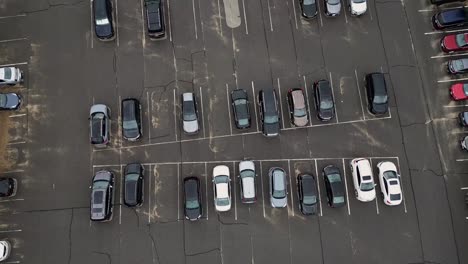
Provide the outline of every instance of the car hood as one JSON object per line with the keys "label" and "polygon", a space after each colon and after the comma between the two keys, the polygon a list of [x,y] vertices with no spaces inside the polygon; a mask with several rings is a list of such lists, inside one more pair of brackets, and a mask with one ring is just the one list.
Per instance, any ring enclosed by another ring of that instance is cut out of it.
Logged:
{"label": "car hood", "polygon": [[315,205],[303,205],[302,208],[302,212],[305,214],[312,215],[316,214],[317,210],[317,204],[313,204]]}
{"label": "car hood", "polygon": [[4,94],[6,95],[6,104],[2,106],[6,108],[11,108],[11,109],[19,107],[20,103],[21,103],[21,99],[19,95],[13,93]]}
{"label": "car hood", "polygon": [[199,128],[197,119],[193,121],[183,121],[183,128],[185,132],[189,133],[193,133],[197,132]]}
{"label": "car hood", "polygon": [[376,196],[375,187],[373,190],[367,191],[358,191],[358,200],[362,201],[363,202],[368,202],[374,200]]}
{"label": "car hood", "polygon": [[277,136],[279,133],[280,128],[279,123],[280,122],[276,122],[278,123],[270,124],[265,123],[264,126],[264,131],[263,131],[266,136]]}
{"label": "car hood", "polygon": [[287,206],[287,196],[285,197],[280,199],[272,197],[270,198],[271,202],[271,205],[274,207],[278,208],[282,208]]}
{"label": "car hood", "polygon": [[358,14],[362,14],[366,12],[367,8],[367,2],[357,3],[351,1],[351,8],[354,12],[354,13]]}
{"label": "car hood", "polygon": [[340,13],[341,9],[341,3],[336,4],[332,5],[327,2],[327,9],[330,14],[336,14],[336,15]]}
{"label": "car hood", "polygon": [[195,220],[200,218],[201,216],[201,208],[189,209],[185,208],[185,212],[186,216],[189,220]]}
{"label": "car hood", "polygon": [[294,120],[295,125],[300,127],[305,126],[306,126],[308,122],[308,118],[306,114],[305,116],[301,117],[295,117]]}
{"label": "car hood", "polygon": [[304,16],[308,17],[309,18],[315,17],[317,14],[317,8],[316,4],[312,4],[308,5],[303,5],[303,12]]}

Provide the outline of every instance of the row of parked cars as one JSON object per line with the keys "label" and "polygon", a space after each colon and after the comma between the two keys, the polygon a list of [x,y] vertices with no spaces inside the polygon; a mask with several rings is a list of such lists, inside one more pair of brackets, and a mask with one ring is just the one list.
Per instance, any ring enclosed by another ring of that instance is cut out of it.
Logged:
{"label": "row of parked cars", "polygon": [[[113,171],[103,170],[97,172],[93,178],[91,187],[91,221],[110,221],[112,217],[115,177]],[[356,199],[363,202],[373,201],[376,197],[375,184],[371,165],[368,159],[362,158],[355,158],[350,163]],[[380,189],[384,203],[390,206],[401,204],[403,198],[401,189],[400,176],[394,163],[387,161],[383,161],[377,164]],[[133,163],[127,165],[124,170],[123,191],[123,201],[127,207],[141,206],[143,202],[144,168],[141,164]],[[316,176],[309,172],[299,173],[296,180],[298,197],[298,208],[305,215],[316,215],[319,200]],[[229,167],[221,164],[213,168],[212,177],[215,211],[224,212],[231,210],[231,179]],[[328,165],[322,169],[322,176],[325,184],[327,203],[330,207],[342,207],[347,203],[344,179],[339,168],[333,165]],[[184,213],[187,220],[198,220],[203,214],[203,206],[200,180],[198,176],[188,176],[183,179]],[[239,182],[240,200],[246,204],[256,203],[257,199],[258,187],[258,177],[254,162],[250,160],[245,160],[240,162],[238,166],[239,172]],[[288,203],[288,184],[287,175],[284,169],[280,167],[271,167],[268,172],[269,184],[269,198],[272,208],[285,208]]]}
{"label": "row of parked cars", "polygon": [[[302,11],[302,16],[307,19],[315,18],[318,13],[318,4],[316,0],[299,0]],[[360,16],[366,13],[367,9],[367,0],[347,0],[348,8],[351,15],[356,16]],[[324,14],[331,17],[338,16],[341,12],[342,7],[341,6],[341,0],[324,0],[325,6]]]}
{"label": "row of parked cars", "polygon": [[[278,136],[281,128],[280,122],[281,116],[278,105],[278,97],[275,89],[265,89],[258,92],[257,102],[263,134],[268,137]],[[128,98],[121,101],[121,126],[123,138],[130,141],[135,141],[142,137],[141,104],[136,98]],[[372,73],[365,76],[369,111],[377,116],[388,112],[388,96],[384,73]],[[91,143],[98,147],[104,147],[110,142],[110,109],[106,105],[96,104],[91,107],[90,114]],[[330,121],[335,115],[335,105],[332,88],[328,80],[321,80],[314,83],[313,88],[314,100],[317,116],[322,121]],[[287,103],[291,124],[298,127],[303,127],[308,125],[310,121],[307,104],[306,94],[302,88],[292,88],[287,91]],[[235,126],[239,129],[245,129],[252,126],[249,96],[245,90],[237,89],[231,92],[231,104]],[[182,105],[181,123],[183,131],[188,134],[197,134],[200,129],[200,120],[196,97],[195,93],[183,93],[181,97]]]}

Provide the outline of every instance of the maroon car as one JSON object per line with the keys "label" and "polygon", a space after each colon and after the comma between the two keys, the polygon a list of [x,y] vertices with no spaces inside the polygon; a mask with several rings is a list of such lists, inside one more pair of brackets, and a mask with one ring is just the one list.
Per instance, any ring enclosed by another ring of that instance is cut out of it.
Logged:
{"label": "maroon car", "polygon": [[441,39],[441,49],[445,52],[452,52],[459,51],[468,50],[468,33],[462,33],[458,34],[454,34],[445,36]]}

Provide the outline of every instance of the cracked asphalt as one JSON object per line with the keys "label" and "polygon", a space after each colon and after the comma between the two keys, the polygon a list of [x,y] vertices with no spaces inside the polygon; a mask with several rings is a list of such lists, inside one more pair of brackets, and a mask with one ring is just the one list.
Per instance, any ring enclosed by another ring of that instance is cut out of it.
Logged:
{"label": "cracked asphalt", "polygon": [[[230,29],[226,23],[223,2],[200,0],[187,1],[165,0],[167,40],[151,41],[146,35],[141,1],[113,0],[117,37],[113,42],[99,42],[94,35],[89,1],[65,0],[0,0],[0,65],[16,65],[26,72],[25,85],[13,88],[25,97],[24,107],[18,112],[7,114],[9,124],[2,128],[1,141],[11,165],[0,172],[4,176],[17,177],[20,186],[16,198],[0,200],[0,235],[13,243],[10,263],[69,263],[171,264],[226,263],[390,263],[468,263],[465,218],[468,214],[459,188],[468,184],[464,171],[468,163],[455,162],[463,155],[455,147],[453,136],[444,132],[448,128],[455,130],[453,109],[443,108],[447,90],[436,88],[440,69],[429,56],[435,53],[436,36],[424,36],[430,29],[430,12],[418,12],[433,7],[419,1],[369,1],[369,12],[360,18],[351,17],[345,9],[339,17],[329,19],[321,13],[315,20],[302,20],[299,2],[275,0],[239,1],[241,26]],[[349,160],[361,156],[370,158],[373,165],[383,160],[395,161],[402,176],[405,203],[397,207],[386,207],[379,196],[374,202],[364,204],[354,199]],[[94,223],[89,221],[89,187],[93,174],[100,169],[111,169],[116,175],[114,212],[112,222]],[[283,125],[280,137],[269,139],[262,136],[254,107],[256,93],[265,88],[275,88],[280,94]],[[371,72],[384,72],[389,90],[391,110],[387,116],[376,118],[367,111],[364,75]],[[104,103],[111,108],[111,143],[107,149],[97,150],[90,147],[87,117],[92,103]],[[120,100],[129,97],[140,99],[143,115],[143,137],[137,144],[123,141],[119,128]],[[122,170],[126,163],[141,162],[145,169],[144,204],[137,208],[126,208],[122,202]],[[317,174],[321,201],[318,216],[304,217],[298,210],[295,176],[303,171]],[[348,206],[337,209],[327,207],[321,170],[330,163],[342,169],[349,195]],[[231,169],[233,210],[219,215],[214,211],[211,170],[222,163]],[[181,180],[192,174],[201,179],[203,217],[197,222],[184,221]],[[325,125],[317,119],[313,101],[312,83],[327,78],[333,86],[337,116]],[[252,128],[238,132],[230,121],[229,93],[236,88],[246,89],[251,101]],[[286,91],[294,87],[306,88],[311,125],[300,129],[291,126],[287,112]],[[243,205],[239,198],[238,163],[245,158],[251,158],[257,167],[258,200],[254,205]],[[198,135],[189,136],[182,133],[180,119],[180,94],[194,91],[199,107],[202,129]],[[272,209],[269,201],[268,168],[282,166],[289,176],[287,209]],[[320,10],[324,10],[323,1],[319,1]]]}

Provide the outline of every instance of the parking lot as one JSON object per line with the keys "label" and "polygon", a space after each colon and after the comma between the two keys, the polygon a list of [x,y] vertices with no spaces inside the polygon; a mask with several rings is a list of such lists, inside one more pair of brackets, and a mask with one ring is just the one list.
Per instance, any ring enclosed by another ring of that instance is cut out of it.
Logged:
{"label": "parking lot", "polygon": [[[20,93],[25,101],[20,111],[0,113],[4,125],[0,142],[8,158],[0,174],[18,179],[19,187],[16,197],[0,200],[0,238],[8,238],[13,244],[12,254],[6,263],[320,263],[464,263],[468,261],[462,249],[468,242],[464,237],[466,220],[461,188],[468,187],[463,171],[468,165],[464,153],[458,150],[458,138],[464,133],[453,120],[460,106],[450,103],[447,90],[448,78],[441,62],[447,60],[438,49],[438,33],[434,33],[429,22],[433,12],[431,6],[409,1],[368,1],[368,12],[362,17],[352,17],[347,9],[334,19],[323,15],[324,3],[319,1],[319,15],[313,20],[303,20],[298,0],[231,1],[239,6],[239,17],[225,10],[225,1],[164,1],[167,39],[151,41],[146,34],[143,1],[113,0],[116,37],[112,42],[101,42],[95,37],[92,21],[92,2],[72,0],[52,1],[40,0],[32,1],[0,0],[0,66],[19,66],[25,73],[25,84],[4,89]],[[376,180],[378,161],[393,161],[402,177],[403,203],[395,207],[385,206],[380,195],[373,202],[363,203],[355,199],[349,163],[355,157],[370,158]],[[97,224],[89,220],[90,185],[93,174],[104,168],[116,174],[113,221]],[[281,132],[278,138],[263,137],[256,102],[260,89],[276,88],[280,101]],[[141,162],[145,169],[144,200],[142,207],[128,208],[122,203],[122,169],[130,162]],[[95,149],[89,143],[89,108],[96,103],[106,104],[111,110],[111,143],[106,149]],[[364,76],[372,71],[385,74],[390,101],[388,114],[377,118],[368,111]],[[138,98],[142,105],[143,137],[137,142],[124,141],[120,128],[121,99]],[[303,171],[316,175],[320,199],[317,216],[303,216],[298,209],[296,176]],[[220,164],[230,167],[233,205],[228,213],[216,213],[213,203],[212,168]],[[194,174],[202,181],[203,217],[197,222],[185,221],[183,211],[182,180]],[[328,207],[321,170],[329,163],[339,167],[345,179],[347,205],[341,208]],[[251,205],[242,204],[239,197],[238,163],[247,158],[253,160],[257,168],[258,201]],[[288,207],[281,209],[272,208],[269,201],[268,170],[274,166],[282,167],[288,175]],[[322,79],[330,80],[335,101],[335,117],[329,122],[319,121],[314,101],[313,83]],[[181,127],[181,94],[185,92],[195,92],[199,109],[201,131],[196,135],[184,134]],[[235,129],[229,93],[238,88],[248,91],[253,126],[246,130]],[[306,128],[291,125],[286,97],[287,91],[296,87],[304,88],[310,123]]]}

